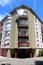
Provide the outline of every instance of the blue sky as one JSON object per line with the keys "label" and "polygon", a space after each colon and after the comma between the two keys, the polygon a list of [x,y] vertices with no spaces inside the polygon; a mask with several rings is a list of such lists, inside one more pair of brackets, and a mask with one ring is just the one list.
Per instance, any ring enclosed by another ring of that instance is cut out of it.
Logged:
{"label": "blue sky", "polygon": [[26,5],[34,10],[35,12],[42,21],[43,21],[43,0],[0,0],[0,20],[1,20],[11,11],[18,6],[22,5],[22,4]]}

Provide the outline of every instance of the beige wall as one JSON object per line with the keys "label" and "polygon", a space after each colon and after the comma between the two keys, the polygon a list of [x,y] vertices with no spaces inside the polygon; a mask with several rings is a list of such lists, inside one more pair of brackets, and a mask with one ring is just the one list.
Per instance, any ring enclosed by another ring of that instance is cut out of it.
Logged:
{"label": "beige wall", "polygon": [[10,41],[10,48],[18,48],[18,29],[16,21],[17,17],[18,16],[14,15],[12,17],[11,29]]}
{"label": "beige wall", "polygon": [[29,47],[31,48],[35,48],[36,44],[35,36],[35,32],[34,21],[34,16],[30,11],[28,16],[29,26]]}
{"label": "beige wall", "polygon": [[[12,17],[11,30],[10,43],[10,48],[18,48],[18,29],[16,21],[17,17],[18,16],[14,15]],[[28,17],[28,21],[29,25],[28,23],[29,29],[29,47],[31,48],[35,48],[36,44],[35,36],[35,32],[34,21],[34,16],[29,10]]]}

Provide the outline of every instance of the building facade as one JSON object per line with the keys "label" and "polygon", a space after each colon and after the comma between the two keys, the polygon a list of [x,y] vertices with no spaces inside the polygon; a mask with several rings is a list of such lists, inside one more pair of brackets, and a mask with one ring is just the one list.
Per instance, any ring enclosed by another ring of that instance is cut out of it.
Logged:
{"label": "building facade", "polygon": [[[21,58],[24,57],[22,58],[26,57],[30,57],[34,56],[35,50],[36,52],[35,48],[43,48],[42,42],[42,38],[41,25],[41,21],[38,17],[34,12],[34,11],[26,6],[23,5],[15,9],[11,12],[2,20],[3,24],[3,30],[2,34],[1,47],[3,51],[2,53],[4,53],[2,55],[10,57],[16,57]],[[31,49],[34,49],[34,53],[32,55],[33,50]]]}

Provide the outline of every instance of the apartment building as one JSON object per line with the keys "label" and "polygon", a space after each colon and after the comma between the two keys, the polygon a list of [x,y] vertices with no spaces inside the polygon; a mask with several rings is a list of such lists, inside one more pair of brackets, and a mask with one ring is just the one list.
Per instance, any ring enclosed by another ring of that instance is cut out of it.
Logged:
{"label": "apartment building", "polygon": [[[23,5],[21,6],[16,8],[7,15],[1,22],[3,22],[3,27],[2,38],[1,42],[2,54],[4,56],[12,57],[15,58],[13,57],[22,58],[22,57],[25,58],[34,56],[35,51],[37,51],[35,49],[38,48],[43,48],[42,42],[42,38],[41,27],[42,21],[40,19],[31,8],[26,7],[28,6]],[[33,49],[34,50],[34,54],[33,51]]]}

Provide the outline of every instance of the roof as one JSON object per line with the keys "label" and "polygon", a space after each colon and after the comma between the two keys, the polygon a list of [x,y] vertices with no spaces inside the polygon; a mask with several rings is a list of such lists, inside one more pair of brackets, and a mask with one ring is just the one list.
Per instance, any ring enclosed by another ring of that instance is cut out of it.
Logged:
{"label": "roof", "polygon": [[[29,7],[25,5],[20,5],[22,6],[19,6],[12,10],[9,14],[14,14],[15,13],[17,9],[21,8],[28,9],[31,13],[32,11],[32,14],[36,16],[41,23],[43,23],[36,13],[34,12],[32,8],[29,8]],[[6,19],[8,15],[2,20],[2,22]]]}

